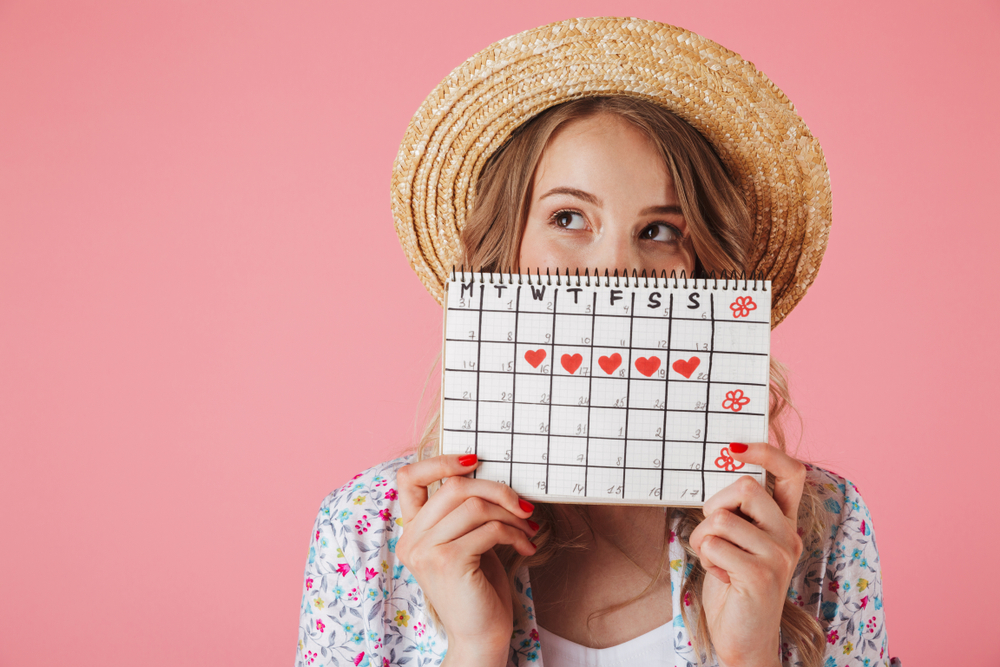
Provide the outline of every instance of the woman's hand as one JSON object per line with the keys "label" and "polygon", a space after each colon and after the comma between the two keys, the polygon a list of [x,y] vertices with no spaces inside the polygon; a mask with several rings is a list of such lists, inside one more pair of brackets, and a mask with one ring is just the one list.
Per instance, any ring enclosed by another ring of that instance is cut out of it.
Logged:
{"label": "woman's hand", "polygon": [[705,520],[692,531],[690,542],[706,570],[702,599],[713,644],[720,661],[729,667],[748,665],[779,665],[779,627],[787,590],[803,547],[797,532],[797,515],[806,475],[805,465],[765,442],[748,444],[743,452],[738,442],[729,447],[733,457],[739,461],[761,465],[776,476],[773,498],[752,477],[744,477],[710,498],[704,507]]}
{"label": "woman's hand", "polygon": [[[532,555],[537,548],[530,541],[539,527],[528,520],[534,508],[510,488],[497,482],[464,478],[478,464],[475,456],[441,455],[405,466],[396,473],[404,528],[396,549],[399,559],[412,573],[435,608],[448,634],[447,664],[506,666],[512,629],[512,602],[506,574],[492,547],[498,544],[512,545],[522,555]],[[428,485],[443,479],[440,489],[428,499]]]}

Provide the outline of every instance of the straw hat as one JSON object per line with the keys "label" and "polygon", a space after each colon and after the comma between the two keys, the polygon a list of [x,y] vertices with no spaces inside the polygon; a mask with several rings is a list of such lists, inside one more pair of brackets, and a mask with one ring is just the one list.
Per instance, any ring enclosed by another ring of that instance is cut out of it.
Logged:
{"label": "straw hat", "polygon": [[487,47],[456,68],[431,92],[411,120],[393,166],[391,206],[398,235],[410,263],[429,292],[441,303],[444,282],[460,253],[459,233],[473,207],[477,178],[488,157],[522,124],[549,107],[580,97],[617,94],[639,97],[664,106],[698,130],[711,143],[744,194],[756,224],[746,270],[772,281],[772,329],[793,308],[816,277],[827,242],[832,215],[829,176],[822,150],[786,96],[751,63],[714,42],[678,27],[636,18],[602,17],[566,20],[519,33]]}

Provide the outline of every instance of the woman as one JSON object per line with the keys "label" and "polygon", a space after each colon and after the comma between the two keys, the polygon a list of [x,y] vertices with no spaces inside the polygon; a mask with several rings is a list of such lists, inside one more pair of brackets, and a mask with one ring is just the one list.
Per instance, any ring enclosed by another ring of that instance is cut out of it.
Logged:
{"label": "woman", "polygon": [[[372,468],[329,496],[320,509],[306,573],[299,650],[300,664],[439,664],[457,665],[646,663],[651,664],[804,665],[888,664],[877,553],[866,507],[851,483],[786,455],[779,421],[788,393],[778,365],[772,362],[772,443],[732,443],[735,460],[762,465],[773,477],[773,496],[747,477],[710,498],[702,511],[620,506],[530,505],[501,483],[464,477],[478,465],[474,456],[438,456],[435,422],[414,454]],[[588,19],[545,26],[493,45],[452,73],[415,115],[394,170],[393,203],[402,242],[423,282],[438,296],[451,244],[453,261],[491,271],[599,268],[688,274],[757,269],[774,281],[774,327],[801,297],[817,270],[829,223],[829,190],[821,151],[782,94],[748,64],[713,43],[670,26],[630,19]],[[774,112],[742,122],[732,117],[770,104]],[[553,70],[567,78],[553,84]],[[541,110],[529,100],[546,99]]]}

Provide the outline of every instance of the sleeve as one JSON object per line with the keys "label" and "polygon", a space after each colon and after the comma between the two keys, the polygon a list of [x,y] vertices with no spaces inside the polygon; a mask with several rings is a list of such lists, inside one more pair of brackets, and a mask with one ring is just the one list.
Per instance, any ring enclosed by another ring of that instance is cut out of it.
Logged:
{"label": "sleeve", "polygon": [[827,539],[816,545],[811,555],[809,571],[800,581],[806,600],[793,589],[790,594],[799,595],[798,601],[815,613],[825,632],[826,646],[823,667],[890,665],[884,616],[882,582],[879,559],[870,513],[855,485],[849,481],[825,471],[818,471],[821,477],[816,481],[822,504],[831,520]]}
{"label": "sleeve", "polygon": [[310,538],[301,603],[296,667],[368,667],[371,663],[370,633],[367,624],[382,598],[371,586],[377,582],[365,580],[364,552],[366,546],[353,537],[353,525],[356,520],[367,521],[363,512],[359,512],[352,500],[353,481],[331,494],[321,504]]}

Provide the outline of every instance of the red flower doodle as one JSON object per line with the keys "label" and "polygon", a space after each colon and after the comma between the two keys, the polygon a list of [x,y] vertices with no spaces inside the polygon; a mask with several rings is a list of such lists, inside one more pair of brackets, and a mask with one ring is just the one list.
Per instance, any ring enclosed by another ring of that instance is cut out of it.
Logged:
{"label": "red flower doodle", "polygon": [[728,448],[722,448],[720,451],[720,456],[714,460],[716,467],[732,472],[741,468],[746,464],[743,462],[739,462],[738,465],[732,456]]}
{"label": "red flower doodle", "polygon": [[730,305],[734,318],[747,317],[751,311],[756,309],[757,307],[751,296],[742,296],[736,298],[736,300]]}
{"label": "red flower doodle", "polygon": [[741,411],[742,407],[750,402],[750,399],[743,394],[742,390],[737,389],[726,393],[726,398],[722,404],[723,409],[729,409],[735,412]]}

